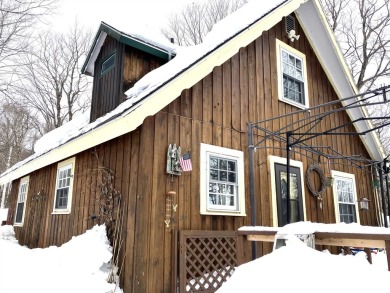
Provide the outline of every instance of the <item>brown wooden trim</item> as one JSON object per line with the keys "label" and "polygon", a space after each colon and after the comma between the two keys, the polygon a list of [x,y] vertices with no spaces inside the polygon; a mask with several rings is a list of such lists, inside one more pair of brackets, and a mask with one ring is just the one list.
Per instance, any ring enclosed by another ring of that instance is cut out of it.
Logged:
{"label": "brown wooden trim", "polygon": [[390,240],[385,240],[385,248],[387,253],[386,254],[387,257],[388,271],[390,271]]}

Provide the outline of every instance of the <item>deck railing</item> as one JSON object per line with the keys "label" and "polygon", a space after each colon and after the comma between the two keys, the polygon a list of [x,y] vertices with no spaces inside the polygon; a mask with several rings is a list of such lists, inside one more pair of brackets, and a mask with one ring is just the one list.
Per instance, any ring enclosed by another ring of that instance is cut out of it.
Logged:
{"label": "deck railing", "polygon": [[[367,254],[369,263],[372,263],[371,254],[371,248],[386,249],[388,269],[390,272],[390,234],[351,233],[345,232],[315,232],[315,245],[324,245],[345,247],[348,253],[349,247],[357,247],[364,248],[364,250]],[[238,230],[237,237],[238,237],[237,244],[237,256],[239,264],[243,263],[245,253],[242,249],[245,247],[244,242],[249,241],[274,242],[277,230],[268,229],[263,231],[258,229],[249,230],[247,226],[246,229]]]}

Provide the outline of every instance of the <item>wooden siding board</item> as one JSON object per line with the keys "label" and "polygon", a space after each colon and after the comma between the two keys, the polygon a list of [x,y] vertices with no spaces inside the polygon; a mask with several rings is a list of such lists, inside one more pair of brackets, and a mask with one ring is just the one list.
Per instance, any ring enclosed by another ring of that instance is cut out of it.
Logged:
{"label": "wooden siding board", "polygon": [[[202,133],[202,143],[208,144],[212,144],[213,134],[213,128],[211,124],[203,122]],[[212,216],[208,215],[203,215],[201,216],[202,220],[202,230],[208,230],[212,229]]]}
{"label": "wooden siding board", "polygon": [[[213,125],[212,129],[213,133],[212,138],[213,136],[212,144],[218,146],[222,146],[222,128],[218,125]],[[212,230],[222,230],[223,228],[223,216],[214,216],[212,220]]]}
{"label": "wooden siding board", "polygon": [[181,100],[181,105],[180,103],[181,109],[181,111],[180,112],[182,116],[187,117],[192,117],[192,106],[191,108],[192,102],[192,91],[191,89],[187,89],[182,92],[180,100]]}
{"label": "wooden siding board", "polygon": [[202,82],[199,82],[195,84],[192,89],[192,100],[191,98],[192,106],[191,104],[192,110],[192,117],[194,120],[201,121],[203,120],[203,116],[202,105],[203,107],[202,99],[203,95],[202,94]]}
{"label": "wooden siding board", "polygon": [[[178,203],[179,230],[186,230],[190,228],[190,217],[189,213],[190,207],[190,202],[191,180],[191,172],[182,172],[181,176],[178,178],[179,182]],[[191,126],[191,122],[188,118],[180,117],[179,124],[180,122],[180,144],[183,156],[191,147],[191,135],[192,131]]]}
{"label": "wooden siding board", "polygon": [[[179,223],[178,211],[172,213],[171,218],[170,231],[165,230],[164,245],[164,272],[173,271],[171,267],[171,263],[172,251],[171,247],[172,243],[172,240],[169,236],[176,230],[178,230],[178,221]],[[168,117],[167,136],[168,144],[179,144],[179,139],[180,135],[179,130],[180,127],[179,116],[168,113]],[[179,181],[178,176],[169,176],[168,174],[165,186],[165,192],[172,191],[176,192],[176,196],[172,196],[172,204],[178,205]],[[171,292],[171,285],[169,277],[168,279],[168,274],[164,274],[164,288],[169,290],[165,290],[164,292]],[[166,151],[167,151],[168,146],[167,144]]]}
{"label": "wooden siding board", "polygon": [[223,108],[222,85],[222,66],[218,66],[213,69],[212,76],[212,115],[213,123],[216,125],[222,125],[223,123],[223,116],[222,112]]}
{"label": "wooden siding board", "polygon": [[137,219],[135,227],[136,239],[134,247],[135,251],[134,262],[134,292],[147,292],[147,288],[149,279],[148,268],[150,264],[149,252],[150,242],[150,217],[151,205],[152,179],[151,168],[153,165],[153,159],[154,117],[149,117],[145,119],[141,129],[140,146],[141,144],[140,153],[137,195],[137,204],[136,217]]}
{"label": "wooden siding board", "polygon": [[222,123],[223,127],[231,129],[232,125],[231,123],[232,119],[232,78],[231,65],[231,61],[229,58],[222,66],[222,114],[223,118],[222,119]]}
{"label": "wooden siding board", "polygon": [[132,132],[127,141],[129,145],[130,155],[128,163],[130,166],[130,171],[127,177],[129,184],[127,202],[128,200],[127,209],[126,238],[126,255],[123,275],[125,279],[124,284],[125,288],[129,288],[129,291],[134,289],[135,276],[134,278],[135,266],[134,262],[135,258],[135,250],[134,250],[136,239],[136,221],[137,201],[138,177],[140,162],[139,163],[140,141],[140,128],[139,128]]}
{"label": "wooden siding board", "polygon": [[202,94],[203,100],[203,121],[206,123],[213,123],[212,100],[212,74],[208,74],[203,80],[203,96]]}
{"label": "wooden siding board", "polygon": [[248,105],[249,107],[248,94],[248,53],[247,48],[241,48],[239,52],[239,75],[240,81],[239,85],[240,95],[240,105],[241,109],[240,110],[241,114],[240,125],[240,129],[242,132],[246,132],[247,128],[248,116],[249,112]]}
{"label": "wooden siding board", "polygon": [[155,144],[153,158],[153,183],[151,211],[150,248],[149,256],[150,260],[149,270],[150,282],[146,292],[158,292],[159,288],[163,288],[164,280],[170,280],[170,271],[164,271],[164,237],[169,235],[166,231],[164,220],[165,220],[166,200],[165,188],[164,188],[166,179],[165,170],[166,162],[167,130],[166,132],[168,122],[167,113],[159,112],[155,117],[155,122],[154,141],[159,143]]}
{"label": "wooden siding board", "polygon": [[200,230],[202,221],[200,213],[200,166],[200,144],[202,132],[202,122],[194,120],[192,122],[192,133],[191,141],[192,139],[191,153],[191,157],[193,169],[191,173],[191,185],[190,208],[190,218],[191,230]]}
{"label": "wooden siding board", "polygon": [[[263,119],[268,119],[272,117],[272,97],[271,93],[270,60],[269,52],[271,48],[270,46],[270,42],[267,31],[262,34],[262,48],[263,56],[262,54],[263,74],[263,83],[264,97],[263,101],[264,109],[264,114]],[[271,212],[272,208],[271,202],[268,206],[268,208],[266,204],[262,210],[262,221],[265,224],[263,225],[272,226],[273,217]],[[272,143],[267,139],[265,143],[266,151],[266,157],[264,160],[266,163],[268,158],[272,153]],[[266,170],[267,178],[267,186],[266,190],[271,190],[270,173],[269,166]],[[272,123],[268,122],[263,124],[263,128],[272,129]]]}
{"label": "wooden siding board", "polygon": [[232,128],[239,131],[241,130],[241,118],[240,111],[235,110],[237,109],[241,109],[240,92],[240,57],[239,53],[236,53],[231,59],[231,72],[232,78],[231,76],[232,96]]}

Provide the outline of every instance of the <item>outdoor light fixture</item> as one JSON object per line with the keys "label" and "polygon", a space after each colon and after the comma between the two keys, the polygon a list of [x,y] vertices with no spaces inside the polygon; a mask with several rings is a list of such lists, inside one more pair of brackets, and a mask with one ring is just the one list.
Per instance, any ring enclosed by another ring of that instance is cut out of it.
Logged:
{"label": "outdoor light fixture", "polygon": [[390,172],[390,162],[388,161],[388,157],[390,156],[387,156],[383,161],[383,171],[385,175],[389,174]]}
{"label": "outdoor light fixture", "polygon": [[368,202],[371,201],[366,198],[364,196],[363,198],[359,200],[360,208],[360,210],[363,210],[368,211],[369,210],[368,206]]}
{"label": "outdoor light fixture", "polygon": [[300,35],[296,35],[296,34],[295,30],[290,30],[290,32],[288,34],[288,38],[289,38],[291,42],[295,42],[293,41],[296,40],[297,40],[297,42],[300,37]]}
{"label": "outdoor light fixture", "polygon": [[326,176],[325,181],[325,186],[330,187],[332,187],[334,182],[334,177],[332,177],[332,176],[329,172]]}

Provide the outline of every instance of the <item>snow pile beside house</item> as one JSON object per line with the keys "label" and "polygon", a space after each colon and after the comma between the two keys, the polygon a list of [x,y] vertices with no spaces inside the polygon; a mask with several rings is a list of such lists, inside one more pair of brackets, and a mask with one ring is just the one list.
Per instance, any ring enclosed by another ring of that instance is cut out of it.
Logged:
{"label": "snow pile beside house", "polygon": [[0,208],[0,224],[2,220],[3,221],[7,220],[8,209],[4,209]]}
{"label": "snow pile beside house", "polygon": [[[14,243],[18,243],[17,239],[15,237],[15,233],[13,229],[13,226],[7,225],[5,226],[0,226],[0,240],[6,240],[10,241]],[[1,258],[0,260],[1,262]]]}
{"label": "snow pile beside house", "polygon": [[[276,250],[269,254],[248,263],[242,265],[237,268],[230,279],[216,292],[219,293],[254,292],[296,292],[305,293],[314,292],[319,293],[324,292],[389,292],[388,281],[390,277],[390,273],[387,269],[386,255],[383,251],[372,255],[373,263],[372,266],[366,259],[364,251],[355,256],[347,255],[333,255],[326,251],[321,252],[308,247],[292,233],[310,233],[321,230],[350,231],[363,225],[338,224],[330,225],[310,223],[297,223],[280,228],[279,233],[288,235],[287,245]],[[367,227],[365,232],[373,231],[369,228],[377,228],[388,233],[388,229],[376,227]],[[248,227],[239,230],[250,229]]]}
{"label": "snow pile beside house", "polygon": [[0,227],[0,292],[38,292],[42,293],[71,292],[78,292],[82,293],[87,292],[99,293],[114,292],[119,293],[123,291],[114,284],[108,283],[109,267],[108,263],[112,256],[111,248],[107,239],[105,225],[99,226],[97,225],[80,236],[74,237],[67,243],[59,247],[52,246],[44,249],[29,249],[16,244],[15,241],[6,240],[13,232],[13,226],[4,226]]}

